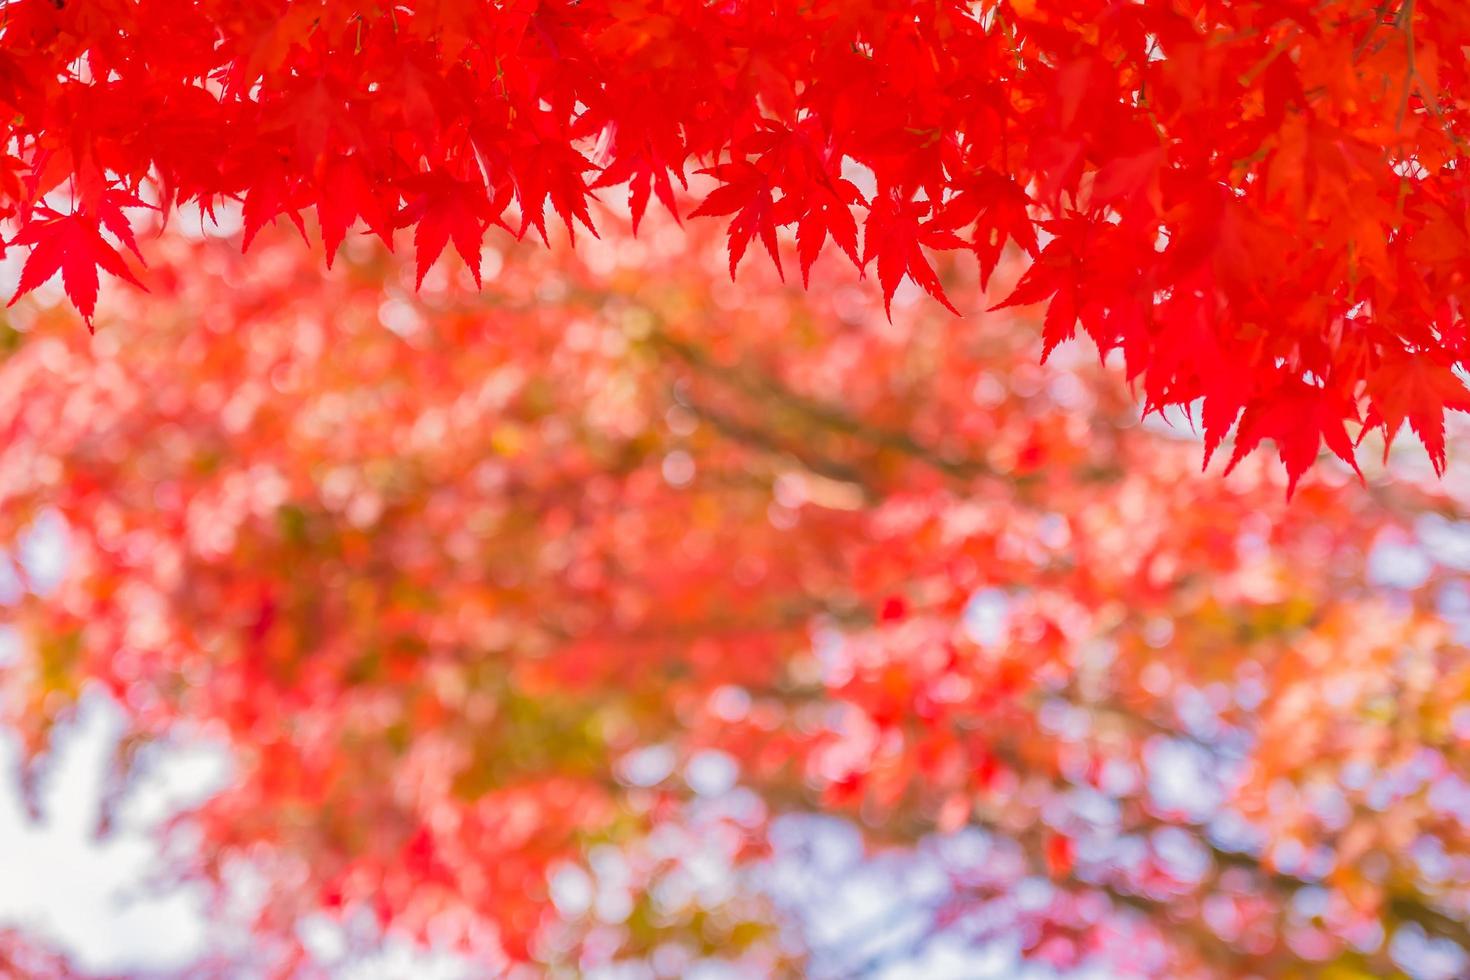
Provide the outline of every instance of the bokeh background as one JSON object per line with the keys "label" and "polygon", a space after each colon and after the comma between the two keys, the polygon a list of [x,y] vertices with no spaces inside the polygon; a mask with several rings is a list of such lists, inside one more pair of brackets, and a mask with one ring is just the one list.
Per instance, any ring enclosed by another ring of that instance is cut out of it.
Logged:
{"label": "bokeh background", "polygon": [[1360,450],[1361,477],[1324,458],[1289,500],[1280,466],[1259,452],[1226,473],[1228,445],[1207,466],[1191,418],[1144,415],[1120,363],[1101,363],[1084,340],[1063,346],[1044,364],[1032,310],[994,312],[962,265],[942,268],[960,319],[906,285],[887,318],[876,288],[823,259],[805,291],[751,260],[732,284],[719,236],[651,218],[635,239],[613,208],[597,216],[602,239],[485,246],[482,291],[459,260],[442,261],[415,290],[410,243],[351,238],[331,268],[288,227],[269,230],[242,257],[235,218],[183,216],[148,238],[149,293],[111,288],[93,336],[68,312],[55,283],[10,309],[0,327],[0,660],[6,778],[0,796],[0,966],[23,975],[224,976],[1456,977],[1470,969],[1470,598],[1465,433],[1452,423],[1449,472],[1436,479],[1412,435]]}

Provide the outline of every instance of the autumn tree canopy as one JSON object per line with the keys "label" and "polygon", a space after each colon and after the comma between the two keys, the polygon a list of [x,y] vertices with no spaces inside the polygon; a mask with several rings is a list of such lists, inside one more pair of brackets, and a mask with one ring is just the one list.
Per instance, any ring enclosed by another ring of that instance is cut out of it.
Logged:
{"label": "autumn tree canopy", "polygon": [[[488,970],[656,963],[673,976],[712,956],[749,975],[869,976],[907,944],[878,931],[824,946],[758,877],[787,820],[808,813],[851,820],[873,849],[933,886],[907,907],[927,935],[978,950],[1000,941],[1057,968],[1102,962],[1126,977],[1447,976],[1424,967],[1470,951],[1470,655],[1464,645],[1466,504],[1443,485],[1319,465],[1288,501],[1275,463],[1247,458],[1229,478],[1198,472],[1199,443],[1140,424],[1124,380],[1073,346],[1043,367],[1033,319],[997,312],[971,327],[929,301],[893,303],[823,265],[806,291],[756,267],[731,284],[720,237],[651,216],[638,239],[606,212],[602,235],[571,251],[500,239],[482,253],[483,288],[453,263],[419,271],[363,236],[346,245],[329,273],[289,230],[264,228],[246,256],[235,240],[170,233],[146,243],[151,291],[111,295],[91,336],[48,288],[10,310],[0,361],[0,550],[26,587],[3,611],[22,652],[0,669],[6,723],[24,736],[42,781],[54,735],[87,691],[107,693],[130,719],[117,762],[122,784],[182,727],[221,739],[236,760],[231,785],[187,817],[183,873],[226,888],[242,865],[263,885],[248,969],[312,976],[297,923],[309,914],[359,922],[461,951]],[[57,584],[27,580],[26,543],[47,523],[65,538],[67,569]],[[977,275],[944,268],[957,307],[977,304]],[[1419,555],[1408,577],[1374,571],[1392,549]],[[724,891],[699,885],[712,863],[744,883]],[[44,976],[42,953],[0,947]],[[581,905],[556,890],[582,881]]]}
{"label": "autumn tree canopy", "polygon": [[[781,267],[780,240],[793,232],[802,279],[825,247],[875,276],[887,302],[905,276],[956,311],[932,265],[936,251],[972,252],[984,281],[1008,247],[1032,259],[1018,286],[964,307],[1045,304],[1044,351],[1083,329],[1104,354],[1118,350],[1149,408],[1193,407],[1210,455],[1238,421],[1234,460],[1272,439],[1295,482],[1324,447],[1348,462],[1361,432],[1411,426],[1442,469],[1444,410],[1470,407],[1457,373],[1465,358],[1467,105],[1470,12],[1460,0],[800,0],[500,0],[408,0],[384,6],[337,0],[11,0],[0,15],[0,100],[6,129],[0,193],[10,244],[30,250],[18,294],[59,273],[75,308],[91,320],[101,272],[146,286],[133,224],[147,213],[243,204],[245,246],[272,221],[315,215],[328,263],[354,227],[391,241],[394,228],[412,227],[418,279],[451,244],[478,277],[488,231],[548,238],[548,217],[596,235],[587,202],[625,192],[636,224],[654,198],[672,212],[718,218],[727,229],[731,272],[754,243]],[[675,193],[695,179],[701,200],[690,208]]]}
{"label": "autumn tree canopy", "polygon": [[[336,0],[13,0],[0,6],[0,227],[14,284],[0,339],[0,713],[23,744],[33,787],[84,697],[107,697],[126,715],[115,794],[180,732],[206,733],[230,751],[231,785],[179,820],[180,873],[227,896],[242,867],[260,887],[249,970],[312,975],[299,923],[319,916],[457,951],[491,971],[577,972],[618,962],[673,976],[718,959],[752,975],[869,976],[913,945],[868,936],[826,945],[767,870],[791,820],[835,819],[928,891],[903,906],[921,935],[977,951],[1002,943],[1060,970],[1098,962],[1132,977],[1455,976],[1470,963],[1470,525],[1458,481],[1383,476],[1396,433],[1410,426],[1437,473],[1448,467],[1446,411],[1470,408],[1465,388],[1470,8],[1456,0],[726,0],[427,0],[383,6]],[[0,970],[68,976],[69,963],[0,929]],[[66,557],[57,582],[36,580],[27,556],[44,545]],[[1285,467],[1251,454],[1269,439]]]}

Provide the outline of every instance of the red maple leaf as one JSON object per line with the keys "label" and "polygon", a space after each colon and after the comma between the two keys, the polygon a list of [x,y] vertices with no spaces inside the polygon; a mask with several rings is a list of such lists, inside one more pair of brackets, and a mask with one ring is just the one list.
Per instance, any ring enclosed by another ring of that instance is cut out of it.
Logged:
{"label": "red maple leaf", "polygon": [[1450,367],[1425,353],[1401,353],[1387,359],[1367,377],[1367,389],[1370,405],[1365,416],[1365,430],[1381,426],[1385,435],[1385,458],[1395,436],[1406,420],[1421,440],[1437,473],[1442,474],[1446,463],[1444,421],[1444,410],[1470,411],[1470,393],[1462,380]]}
{"label": "red maple leaf", "polygon": [[398,225],[416,224],[414,239],[416,264],[416,286],[421,286],[424,276],[451,240],[473,275],[476,285],[480,285],[480,252],[485,228],[490,221],[488,200],[484,186],[447,177],[435,177],[422,180],[423,190],[414,201],[403,208],[398,217]]}
{"label": "red maple leaf", "polygon": [[325,167],[319,187],[317,209],[326,255],[326,262],[329,269],[348,228],[361,216],[370,230],[381,238],[388,247],[392,249],[392,225],[389,214],[376,194],[359,160],[353,157],[338,158]]}
{"label": "red maple leaf", "polygon": [[306,234],[304,222],[300,214],[299,190],[280,167],[273,167],[265,170],[245,196],[242,208],[243,228],[242,250],[247,250],[254,238],[265,225],[272,222],[283,213],[287,214],[305,240]]}
{"label": "red maple leaf", "polygon": [[1322,443],[1361,476],[1354,457],[1354,445],[1345,428],[1345,419],[1356,418],[1356,410],[1350,401],[1331,389],[1318,387],[1301,380],[1285,380],[1267,397],[1259,397],[1247,406],[1240,420],[1233,453],[1226,470],[1227,474],[1267,437],[1274,441],[1288,476],[1288,497],[1292,495],[1299,478],[1315,461]]}
{"label": "red maple leaf", "polygon": [[891,319],[891,301],[898,285],[905,274],[953,313],[960,313],[948,300],[923,248],[952,249],[965,247],[965,242],[941,222],[920,220],[930,212],[929,203],[909,201],[895,191],[875,199],[865,224],[863,267],[876,257],[879,282],[884,296],[885,310]]}
{"label": "red maple leaf", "polygon": [[698,171],[725,182],[707,196],[703,203],[691,213],[690,217],[735,214],[728,229],[729,266],[732,280],[738,264],[753,237],[759,236],[783,281],[784,275],[777,248],[773,190],[768,175],[746,160]]}
{"label": "red maple leaf", "polygon": [[595,237],[599,237],[586,204],[592,196],[581,174],[595,168],[582,155],[572,148],[545,140],[524,150],[517,156],[513,179],[523,219],[517,236],[523,236],[529,227],[535,227],[544,244],[548,242],[544,215],[547,202],[564,223],[569,236],[575,241],[574,217]]}
{"label": "red maple leaf", "polygon": [[974,223],[972,247],[979,259],[982,289],[987,285],[1008,239],[1035,258],[1038,251],[1035,224],[1029,210],[1034,202],[1009,178],[990,170],[984,170],[970,177],[960,184],[960,192],[946,202],[938,217],[947,227],[957,230]]}
{"label": "red maple leaf", "polygon": [[637,233],[651,195],[655,193],[658,199],[678,223],[680,219],[670,178],[671,171],[679,178],[681,184],[687,187],[681,168],[666,161],[650,146],[646,152],[636,152],[617,156],[589,187],[593,190],[627,183],[633,231]]}
{"label": "red maple leaf", "polygon": [[1046,245],[1006,299],[990,307],[991,311],[1012,307],[1034,305],[1050,298],[1043,325],[1044,342],[1042,360],[1046,360],[1057,345],[1073,336],[1080,305],[1079,284],[1082,274],[1082,264],[1076,237],[1069,226],[1078,222],[1049,222],[1046,230],[1058,236]]}
{"label": "red maple leaf", "polygon": [[[22,296],[43,284],[59,271],[68,297],[91,328],[99,286],[98,268],[146,290],[117,250],[102,236],[99,217],[79,210],[65,215],[45,209],[50,216],[27,225],[10,243],[32,247],[24,266],[15,292],[8,305],[12,305]],[[114,201],[104,210],[103,217],[111,231],[127,225],[118,209],[121,205]],[[129,227],[122,241],[136,253],[136,246]]]}
{"label": "red maple leaf", "polygon": [[797,227],[798,254],[804,285],[809,284],[809,271],[829,236],[855,264],[861,266],[857,248],[857,224],[851,210],[852,205],[866,203],[856,186],[844,179],[839,178],[831,182],[829,193],[818,193],[810,206],[800,218]]}

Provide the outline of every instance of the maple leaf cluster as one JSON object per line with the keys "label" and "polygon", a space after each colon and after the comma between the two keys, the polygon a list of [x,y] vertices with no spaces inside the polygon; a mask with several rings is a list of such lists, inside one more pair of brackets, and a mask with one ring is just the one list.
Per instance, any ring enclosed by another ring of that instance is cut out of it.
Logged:
{"label": "maple leaf cluster", "polygon": [[891,299],[904,277],[949,306],[933,251],[970,251],[987,279],[1008,246],[1035,258],[1005,305],[1043,305],[1047,351],[1082,328],[1104,355],[1118,350],[1150,410],[1197,410],[1210,455],[1238,420],[1234,460],[1271,438],[1295,483],[1323,446],[1348,462],[1363,431],[1413,428],[1438,469],[1444,466],[1443,413],[1470,408],[1459,374],[1465,354],[1468,169],[1463,165],[1470,16],[1461,0],[941,0],[621,0],[617,2],[426,0],[375,6],[336,0],[14,0],[0,19],[0,103],[6,120],[0,198],[14,244],[31,247],[19,293],[60,272],[73,304],[90,319],[100,270],[132,280],[126,208],[243,205],[245,245],[274,220],[315,214],[328,261],[358,223],[388,242],[395,228],[413,226],[419,280],[450,243],[477,275],[488,227],[546,238],[548,214],[592,230],[588,203],[601,188],[625,187],[635,228],[653,197],[673,212],[693,170],[716,183],[691,213],[725,219],[731,271],[755,241],[781,266],[781,238],[793,232],[803,280],[829,240]]}
{"label": "maple leaf cluster", "polygon": [[[1415,941],[1470,952],[1466,607],[1464,550],[1427,543],[1426,528],[1463,542],[1467,504],[1444,487],[1317,469],[1287,502],[1278,468],[1254,456],[1227,478],[1197,472],[1198,444],[1143,427],[1123,380],[1071,349],[1044,366],[1031,321],[1002,313],[967,331],[934,304],[894,305],[818,266],[809,293],[757,267],[733,285],[717,229],[645,228],[641,238],[594,208],[604,238],[569,251],[515,243],[484,251],[489,286],[393,256],[368,238],[348,242],[331,273],[285,229],[263,229],[248,257],[231,241],[170,233],[148,245],[152,293],[121,296],[94,338],[63,308],[23,301],[0,336],[0,553],[24,589],[1,613],[20,641],[0,670],[0,708],[44,780],[50,747],[90,692],[113,698],[127,719],[123,773],[182,728],[219,739],[235,759],[230,784],[184,819],[183,870],[227,891],[242,865],[263,890],[244,973],[310,971],[298,924],[322,916],[456,949],[489,972],[697,962],[715,956],[751,975],[863,973],[793,925],[801,916],[743,876],[778,850],[783,817],[847,817],[873,847],[943,886],[914,909],[926,934],[977,951],[1001,942],[1056,968],[1108,962],[1123,976],[1395,975]],[[54,586],[26,582],[26,542],[44,522],[63,529],[68,569]],[[1384,554],[1418,550],[1416,574],[1389,586],[1376,571]],[[579,874],[594,902],[557,901],[552,882]],[[730,774],[720,790],[697,777],[712,754]],[[730,889],[702,888],[712,862],[729,870]],[[977,302],[977,283],[955,277],[956,306]]]}

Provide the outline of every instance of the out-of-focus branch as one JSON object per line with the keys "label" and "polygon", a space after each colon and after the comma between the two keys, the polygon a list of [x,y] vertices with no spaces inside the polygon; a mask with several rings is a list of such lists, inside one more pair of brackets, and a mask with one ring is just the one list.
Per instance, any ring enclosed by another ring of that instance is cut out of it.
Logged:
{"label": "out-of-focus branch", "polygon": [[[1202,958],[1226,969],[1227,975],[1237,975],[1259,958],[1231,946],[1213,933],[1203,921],[1180,918],[1181,905],[1176,899],[1144,895],[1124,881],[1088,876],[1074,871],[1059,875],[1049,869],[1045,858],[1048,829],[1037,821],[1018,828],[1000,813],[978,805],[971,813],[970,825],[1008,841],[1019,848],[1033,874],[1049,877],[1057,887],[1079,891],[1091,890],[1107,896],[1116,906],[1141,912],[1151,920],[1170,922],[1170,935],[1187,941]],[[1286,910],[1296,895],[1306,888],[1323,887],[1324,883],[1309,876],[1298,876],[1273,867],[1260,854],[1226,849],[1211,839],[1203,827],[1139,815],[1130,822],[1128,833],[1147,834],[1170,827],[1188,832],[1210,857],[1216,878],[1227,870],[1247,873],[1258,891],[1272,895],[1275,907]],[[1470,952],[1470,924],[1439,907],[1431,897],[1404,886],[1389,891],[1385,898],[1385,911],[1391,922],[1409,922],[1420,926],[1429,937],[1446,940]],[[763,788],[766,796],[790,812],[828,813],[804,786],[792,785],[783,792],[777,787]],[[936,830],[928,815],[915,811],[904,818],[886,820],[883,827],[896,839],[918,839]],[[1014,773],[1037,773],[1039,768],[1025,759],[1002,739],[988,741],[986,749]],[[1048,790],[1059,795],[1077,788],[1059,776],[1052,776]],[[1164,733],[1164,727],[1151,720],[1138,719],[1136,726],[1150,733]],[[1108,712],[1114,719],[1127,720],[1127,709],[1118,708]],[[1197,896],[1211,891],[1208,880],[1190,891]]]}
{"label": "out-of-focus branch", "polygon": [[776,403],[822,428],[845,435],[876,448],[889,450],[916,460],[936,470],[958,479],[1006,476],[985,461],[972,458],[953,458],[920,441],[907,431],[872,425],[836,406],[798,393],[765,374],[755,372],[743,365],[732,368],[717,364],[700,348],[660,330],[653,330],[648,336],[647,341],[657,349],[671,355],[700,374],[713,379],[751,397]]}
{"label": "out-of-focus branch", "polygon": [[726,414],[699,402],[685,398],[680,403],[685,409],[726,437],[772,454],[790,456],[812,473],[856,487],[862,494],[866,503],[873,504],[882,498],[881,492],[870,484],[862,473],[851,465],[817,454],[808,446],[798,446],[781,440],[769,431],[743,423]]}

